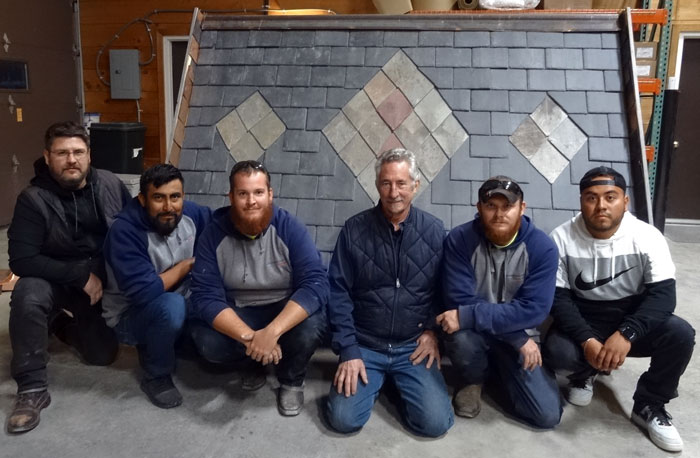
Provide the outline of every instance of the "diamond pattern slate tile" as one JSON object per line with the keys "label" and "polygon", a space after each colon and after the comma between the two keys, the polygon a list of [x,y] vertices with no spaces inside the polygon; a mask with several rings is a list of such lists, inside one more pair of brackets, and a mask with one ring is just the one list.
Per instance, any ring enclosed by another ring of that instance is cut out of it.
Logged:
{"label": "diamond pattern slate tile", "polygon": [[376,204],[379,200],[379,194],[376,188],[376,175],[374,167],[374,163],[369,163],[361,172],[356,178],[369,197],[372,202]]}
{"label": "diamond pattern slate tile", "polygon": [[440,95],[437,90],[434,89],[427,94],[415,108],[415,112],[425,125],[432,132],[439,127],[451,111]]}
{"label": "diamond pattern slate tile", "polygon": [[231,156],[238,162],[245,160],[257,160],[263,152],[263,150],[255,139],[252,134],[248,132],[230,149]]}
{"label": "diamond pattern slate tile", "polygon": [[270,146],[285,132],[286,128],[284,124],[274,112],[270,112],[266,117],[250,129],[250,131],[263,149],[267,149]]}
{"label": "diamond pattern slate tile", "polygon": [[581,147],[587,138],[583,132],[567,117],[552,133],[549,138],[550,142],[568,159],[571,160]]}
{"label": "diamond pattern slate tile", "polygon": [[229,150],[245,135],[246,129],[236,110],[232,110],[229,114],[216,124],[218,132]]}
{"label": "diamond pattern slate tile", "polygon": [[547,180],[550,184],[553,183],[569,163],[566,158],[559,153],[550,143],[546,142],[543,145],[537,153],[530,158],[531,163]]}
{"label": "diamond pattern slate tile", "polygon": [[466,132],[454,116],[451,113],[433,133],[435,139],[447,156],[451,158],[463,143],[467,140],[468,136]]}
{"label": "diamond pattern slate tile", "polygon": [[420,169],[426,177],[429,184],[437,175],[447,162],[448,158],[433,137],[429,136],[421,147],[420,154],[418,158],[418,164]]}
{"label": "diamond pattern slate tile", "polygon": [[406,118],[412,111],[412,108],[409,102],[400,90],[396,89],[387,97],[384,100],[377,108],[379,114],[392,130],[396,129]]}
{"label": "diamond pattern slate tile", "polygon": [[360,129],[366,120],[366,113],[375,110],[367,94],[363,91],[359,91],[343,108],[342,111],[347,117],[356,129]]}
{"label": "diamond pattern slate tile", "polygon": [[543,144],[547,142],[547,138],[544,134],[531,118],[527,117],[510,137],[511,142],[525,157],[530,158],[541,148]]}
{"label": "diamond pattern slate tile", "polygon": [[343,149],[357,132],[352,124],[342,112],[335,116],[331,121],[322,131],[335,150],[339,152]]}
{"label": "diamond pattern slate tile", "polygon": [[395,88],[394,84],[389,79],[384,72],[380,71],[372,78],[364,88],[364,90],[375,107],[378,107],[392,92]]}
{"label": "diamond pattern slate tile", "polygon": [[338,154],[344,161],[355,175],[356,176],[360,174],[368,164],[373,163],[375,159],[375,155],[370,148],[359,134],[352,137],[350,141]]}
{"label": "diamond pattern slate tile", "polygon": [[567,117],[566,113],[555,103],[547,96],[542,103],[538,107],[530,116],[545,135],[550,135],[553,130]]}
{"label": "diamond pattern slate tile", "polygon": [[417,104],[433,87],[429,80],[420,72],[412,61],[402,52],[397,52],[382,69],[396,86],[400,88],[412,105]]}
{"label": "diamond pattern slate tile", "polygon": [[370,111],[366,113],[367,119],[359,131],[364,140],[376,155],[382,152],[381,147],[392,133],[388,126],[386,124],[375,111]]}
{"label": "diamond pattern slate tile", "polygon": [[386,140],[380,149],[381,152],[396,148],[404,148],[404,146],[399,140],[394,133],[391,133],[391,134]]}
{"label": "diamond pattern slate tile", "polygon": [[246,129],[250,129],[265,117],[272,110],[268,103],[262,97],[259,92],[255,92],[240,105],[236,109]]}
{"label": "diamond pattern slate tile", "polygon": [[401,125],[397,128],[395,132],[400,141],[409,149],[415,152],[419,151],[421,146],[430,133],[423,123],[413,111]]}

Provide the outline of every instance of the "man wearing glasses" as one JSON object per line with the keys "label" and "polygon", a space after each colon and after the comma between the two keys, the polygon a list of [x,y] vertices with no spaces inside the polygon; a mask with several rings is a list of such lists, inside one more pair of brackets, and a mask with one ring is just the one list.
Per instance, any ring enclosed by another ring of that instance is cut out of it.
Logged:
{"label": "man wearing glasses", "polygon": [[9,326],[12,350],[11,373],[18,386],[17,397],[7,422],[7,431],[14,434],[29,431],[39,424],[41,410],[49,405],[51,399],[47,389],[48,336],[51,332],[78,351],[87,364],[108,365],[115,359],[118,347],[117,339],[101,316],[102,285],[105,275],[102,247],[107,230],[114,217],[130,199],[127,189],[114,174],[90,167],[89,138],[84,128],[74,122],[62,122],[50,126],[46,132],[43,156],[34,163],[35,175],[30,184],[18,197],[8,235],[10,268],[20,277],[12,293]]}
{"label": "man wearing glasses", "polygon": [[218,209],[199,240],[195,255],[191,300],[194,313],[198,319],[192,321],[190,333],[201,356],[208,362],[244,370],[242,389],[256,390],[265,383],[264,365],[275,363],[279,388],[277,398],[278,411],[285,416],[299,415],[303,405],[303,385],[309,360],[324,336],[327,325],[325,309],[328,297],[328,279],[320,255],[305,226],[286,211],[274,205],[269,172],[257,161],[241,161],[234,166],[230,175],[230,206]]}
{"label": "man wearing glasses", "polygon": [[455,394],[453,401],[456,415],[469,418],[476,417],[480,411],[482,386],[490,376],[498,381],[494,386],[502,387],[507,409],[524,422],[539,428],[552,428],[559,423],[563,411],[555,378],[543,368],[535,327],[540,325],[548,315],[553,300],[558,257],[556,247],[544,232],[536,228],[524,213],[526,206],[521,188],[516,182],[506,176],[497,176],[487,180],[479,189],[478,216],[472,221],[454,228],[445,240],[445,258],[443,270],[443,290],[447,310],[436,318],[446,334],[445,343],[446,349],[463,385]]}

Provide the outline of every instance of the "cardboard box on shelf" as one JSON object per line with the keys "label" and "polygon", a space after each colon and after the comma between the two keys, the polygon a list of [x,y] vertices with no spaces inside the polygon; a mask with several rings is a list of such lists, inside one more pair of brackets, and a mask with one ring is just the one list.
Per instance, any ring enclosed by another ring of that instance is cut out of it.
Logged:
{"label": "cardboard box on shelf", "polygon": [[636,71],[638,77],[649,77],[653,78],[656,77],[657,62],[656,59],[636,59]]}
{"label": "cardboard box on shelf", "polygon": [[404,14],[412,10],[434,10],[438,11],[445,10],[449,10],[453,8],[457,0],[413,0],[413,2],[410,0],[372,0],[375,6],[380,14]]}
{"label": "cardboard box on shelf", "polygon": [[637,8],[641,6],[641,0],[593,0],[592,5],[593,9],[623,9],[628,7],[633,8]]}
{"label": "cardboard box on shelf", "polygon": [[652,60],[656,59],[658,46],[658,42],[635,42],[635,55],[636,59],[643,59]]}

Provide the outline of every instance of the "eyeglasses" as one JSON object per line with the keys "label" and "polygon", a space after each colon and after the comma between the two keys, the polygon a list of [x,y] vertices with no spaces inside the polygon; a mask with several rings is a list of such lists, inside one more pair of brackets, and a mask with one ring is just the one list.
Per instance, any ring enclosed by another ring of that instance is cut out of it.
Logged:
{"label": "eyeglasses", "polygon": [[266,172],[266,170],[260,162],[252,160],[246,160],[244,161],[240,161],[235,164],[231,172],[231,176],[232,176],[239,172],[243,170],[260,170]]}
{"label": "eyeglasses", "polygon": [[479,197],[481,201],[487,196],[489,192],[498,189],[502,189],[511,192],[516,195],[522,198],[523,194],[521,189],[518,184],[512,181],[498,180],[494,179],[492,180],[488,180],[483,184],[479,190]]}
{"label": "eyeglasses", "polygon": [[85,149],[77,149],[75,150],[63,150],[51,151],[51,153],[56,155],[59,158],[63,160],[68,158],[72,154],[75,159],[79,160],[85,158],[89,152]]}

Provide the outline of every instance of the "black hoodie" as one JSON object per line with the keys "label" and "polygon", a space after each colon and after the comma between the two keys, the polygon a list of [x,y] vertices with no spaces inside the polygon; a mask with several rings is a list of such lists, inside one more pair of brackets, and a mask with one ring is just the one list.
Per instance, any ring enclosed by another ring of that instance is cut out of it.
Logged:
{"label": "black hoodie", "polygon": [[61,187],[51,175],[43,157],[34,162],[35,175],[30,184],[18,197],[11,225],[8,231],[10,266],[14,273],[22,277],[27,276],[43,278],[54,283],[83,288],[91,272],[105,280],[104,263],[102,257],[102,246],[108,225],[115,215],[130,198],[128,191],[118,178],[109,172],[92,168],[88,171],[86,187],[72,191]]}

